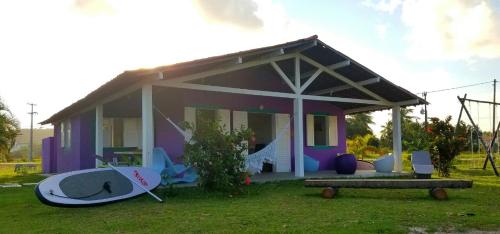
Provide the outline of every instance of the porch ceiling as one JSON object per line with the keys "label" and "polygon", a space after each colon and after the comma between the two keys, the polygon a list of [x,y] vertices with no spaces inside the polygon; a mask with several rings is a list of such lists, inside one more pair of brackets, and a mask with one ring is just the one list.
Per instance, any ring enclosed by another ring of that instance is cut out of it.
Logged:
{"label": "porch ceiling", "polygon": [[[158,82],[158,76],[164,80],[180,80],[189,78],[195,83],[212,82],[218,85],[235,85],[235,77],[241,77],[247,70],[246,76],[253,73],[254,81],[261,80],[256,83],[266,84],[267,79],[281,78],[269,63],[260,62],[275,58],[292,58],[299,53],[303,56],[300,64],[302,74],[301,85],[305,84],[309,78],[319,69],[303,59],[310,59],[339,75],[346,78],[345,82],[341,80],[323,72],[304,90],[303,94],[308,95],[376,100],[372,97],[376,96],[401,106],[416,105],[426,103],[423,99],[412,93],[394,84],[345,55],[322,42],[315,36],[306,38],[281,44],[186,62],[149,69],[142,69],[124,72],[78,101],[60,111],[41,123],[42,124],[54,123],[70,116],[93,108],[98,104],[112,101],[120,97],[136,91],[144,84]],[[372,105],[342,102],[331,102],[337,106],[344,109],[346,113],[352,113],[377,110],[390,108],[390,106]],[[293,79],[294,69],[294,59],[281,59],[276,61],[275,65],[281,69],[285,76]],[[275,92],[291,92],[289,86],[295,81],[289,80],[268,88],[276,88]],[[209,78],[198,76],[203,73],[214,73]],[[239,85],[246,85],[241,80]],[[227,70],[227,72],[216,73],[223,70]],[[354,88],[352,84],[362,88]],[[345,83],[352,82],[351,86]],[[373,93],[369,96],[367,92]]]}

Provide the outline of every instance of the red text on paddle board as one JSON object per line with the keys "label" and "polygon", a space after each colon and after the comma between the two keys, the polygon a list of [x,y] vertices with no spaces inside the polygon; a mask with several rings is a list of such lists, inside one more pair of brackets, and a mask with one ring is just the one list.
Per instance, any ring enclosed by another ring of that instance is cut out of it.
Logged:
{"label": "red text on paddle board", "polygon": [[140,182],[143,186],[148,186],[148,184],[146,180],[141,176],[137,170],[134,170],[134,175]]}

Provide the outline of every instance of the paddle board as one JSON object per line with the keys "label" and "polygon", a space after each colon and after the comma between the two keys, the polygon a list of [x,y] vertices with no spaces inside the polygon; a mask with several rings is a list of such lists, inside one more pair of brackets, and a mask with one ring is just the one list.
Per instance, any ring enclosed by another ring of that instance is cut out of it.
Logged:
{"label": "paddle board", "polygon": [[[52,206],[72,207],[93,206],[106,204],[134,197],[146,192],[137,185],[129,180],[132,179],[140,184],[146,189],[151,190],[155,188],[160,184],[161,180],[160,174],[150,169],[141,167],[115,167],[120,173],[110,168],[99,168],[73,171],[55,175],[48,178],[39,183],[35,189],[35,193],[38,199],[43,203]],[[125,177],[126,174],[129,178]]]}

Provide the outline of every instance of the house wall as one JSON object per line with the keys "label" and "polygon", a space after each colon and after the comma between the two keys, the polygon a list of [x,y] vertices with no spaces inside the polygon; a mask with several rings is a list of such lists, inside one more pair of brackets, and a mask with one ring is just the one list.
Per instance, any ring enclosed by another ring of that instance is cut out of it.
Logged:
{"label": "house wall", "polygon": [[[155,87],[153,95],[153,104],[168,117],[177,123],[184,121],[184,106],[207,107],[251,112],[286,113],[293,115],[293,100],[289,99],[233,94]],[[95,149],[95,113],[91,111],[72,118],[71,145],[69,149],[61,148],[60,124],[56,124],[54,128],[54,145],[56,156],[57,172],[62,172],[96,167],[93,155]],[[336,154],[345,152],[346,148],[345,129],[345,118],[342,110],[327,102],[313,101],[304,101],[304,122],[306,114],[319,112],[338,116],[338,133],[339,143],[337,147],[306,147],[306,136],[304,140],[304,153],[320,161],[320,170],[334,170],[334,159]],[[154,116],[155,146],[163,147],[175,162],[182,162],[184,140],[181,134],[155,110]],[[131,108],[131,103],[137,102],[128,97],[114,102],[106,108],[105,113],[116,113],[115,111]],[[291,162],[292,170],[294,170],[294,161],[293,123],[291,123],[291,133],[290,141],[292,149]],[[136,111],[141,107],[134,104],[130,112],[125,117],[140,117],[140,112]],[[306,127],[304,123],[304,133],[306,133]]]}
{"label": "house wall", "polygon": [[93,123],[92,112],[88,112],[72,118],[70,119],[71,125],[71,146],[68,148],[61,148],[61,142],[60,123],[54,125],[54,149],[56,153],[56,170],[58,173],[76,170],[91,168],[95,167],[95,160],[93,156],[93,145],[92,141],[93,137]]}
{"label": "house wall", "polygon": [[52,173],[56,172],[56,154],[55,150],[54,137],[48,137],[43,139],[42,140],[42,169],[43,173]]}
{"label": "house wall", "polygon": [[[153,97],[154,105],[169,118],[178,123],[184,120],[184,106],[195,106],[208,107],[252,112],[253,111],[261,111],[279,113],[287,113],[293,116],[293,100],[282,98],[274,98],[233,94],[187,90],[159,88]],[[320,112],[338,116],[338,133],[339,143],[337,147],[304,147],[304,153],[320,161],[320,170],[330,170],[334,169],[334,158],[337,153],[344,153],[346,149],[345,128],[345,118],[342,110],[327,102],[313,101],[304,101],[304,119],[306,114]],[[160,114],[155,112],[155,146],[162,146],[170,156],[177,162],[181,162],[182,160],[184,139],[171,124],[166,121]],[[294,147],[293,140],[293,124],[291,124],[291,136],[290,140],[292,149]],[[294,155],[292,150],[292,171],[294,168]],[[259,110],[262,105],[263,110]]]}

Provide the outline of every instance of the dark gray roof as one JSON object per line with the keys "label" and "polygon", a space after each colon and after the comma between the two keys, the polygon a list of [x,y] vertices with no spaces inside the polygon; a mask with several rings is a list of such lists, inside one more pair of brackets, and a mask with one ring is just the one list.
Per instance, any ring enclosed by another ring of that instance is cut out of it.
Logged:
{"label": "dark gray roof", "polygon": [[[299,52],[308,57],[326,66],[348,60],[350,61],[350,65],[340,68],[334,71],[355,82],[364,81],[375,77],[379,77],[379,82],[374,83],[363,86],[374,93],[387,100],[393,102],[415,101],[401,106],[416,105],[426,103],[423,99],[401,87],[394,84],[347,56],[324,43],[316,36],[313,36],[293,41],[271,46],[190,61],[148,69],[144,69],[125,71],[113,79],[98,88],[81,99],[60,111],[41,123],[45,124],[57,122],[82,110],[96,104],[99,100],[107,97],[114,92],[121,90],[141,82],[145,82],[153,76],[160,72],[167,74],[167,79],[201,72],[217,68],[231,60],[241,57],[244,62],[255,60],[261,58],[262,56],[271,54],[275,51],[281,49],[284,54]],[[306,91],[308,93],[337,86],[346,85],[342,81],[335,79],[318,79],[310,85]],[[335,96],[350,98],[373,99],[357,89],[346,89],[346,90],[335,92]],[[334,102],[334,104],[348,112],[363,107],[369,107],[370,105],[362,104]],[[280,63],[285,73],[292,71],[289,64],[285,61]],[[374,106],[368,110],[376,110],[387,109],[387,106]],[[308,68],[307,63],[301,70],[307,72]],[[310,70],[316,69],[310,66]]]}

